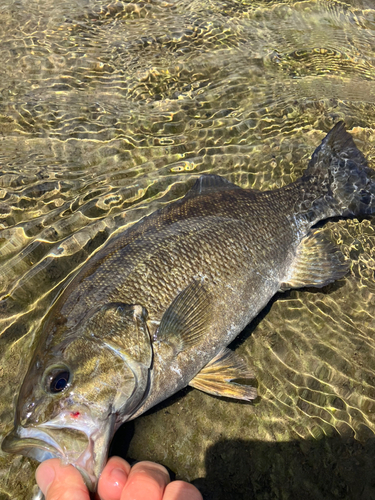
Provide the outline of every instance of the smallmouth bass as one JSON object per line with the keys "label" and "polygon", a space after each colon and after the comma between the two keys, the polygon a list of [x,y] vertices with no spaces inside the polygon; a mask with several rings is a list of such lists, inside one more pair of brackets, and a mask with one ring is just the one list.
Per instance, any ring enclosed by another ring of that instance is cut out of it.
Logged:
{"label": "smallmouth bass", "polygon": [[40,461],[53,457],[59,457],[77,467],[93,492],[106,461],[109,443],[116,429],[124,422],[136,417],[189,384],[211,394],[251,401],[256,397],[256,390],[251,384],[254,375],[241,358],[226,347],[260,311],[278,291],[305,286],[322,287],[346,274],[349,264],[338,249],[312,229],[317,222],[333,216],[372,215],[375,210],[375,174],[340,121],[328,134],[314,153],[303,176],[295,182],[278,190],[262,192],[241,188],[216,175],[202,175],[185,197],[159,210],[113,238],[84,265],[53,304],[42,327],[40,339],[19,394],[15,418],[15,428],[2,442],[3,451],[24,454]]}

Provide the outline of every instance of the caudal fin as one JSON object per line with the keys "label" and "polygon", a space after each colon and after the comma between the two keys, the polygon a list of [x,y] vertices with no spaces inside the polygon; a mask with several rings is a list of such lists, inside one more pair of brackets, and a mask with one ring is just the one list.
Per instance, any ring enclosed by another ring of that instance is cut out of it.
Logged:
{"label": "caudal fin", "polygon": [[302,180],[320,192],[320,196],[315,199],[315,206],[313,210],[319,219],[335,215],[348,216],[370,215],[375,213],[375,171],[369,167],[364,156],[356,146],[351,135],[345,129],[344,122],[339,121],[331,130],[323,140],[321,144],[315,151],[303,176]]}

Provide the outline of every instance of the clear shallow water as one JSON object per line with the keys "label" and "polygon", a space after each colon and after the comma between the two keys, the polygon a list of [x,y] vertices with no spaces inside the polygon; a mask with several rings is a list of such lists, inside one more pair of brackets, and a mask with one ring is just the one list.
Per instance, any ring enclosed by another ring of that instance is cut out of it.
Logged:
{"label": "clear shallow water", "polygon": [[[342,118],[374,168],[375,11],[371,2],[304,2],[164,1],[106,3],[101,1],[3,1],[0,7],[0,42],[2,61],[0,68],[0,392],[0,434],[12,428],[14,399],[26,370],[37,327],[65,280],[112,234],[186,192],[196,176],[205,171],[219,174],[244,187],[272,190],[299,178],[310,155],[333,123]],[[194,480],[208,498],[323,498],[375,498],[372,476],[375,398],[374,317],[375,224],[369,220],[331,221],[322,228],[353,261],[350,275],[325,290],[296,290],[278,297],[235,343],[256,370],[260,399],[252,406],[217,399],[189,389],[126,428],[122,434],[135,432],[127,452],[122,435],[116,439],[116,450],[136,459],[150,459],[162,462],[184,479]],[[0,455],[0,499],[27,499],[31,496],[35,463],[25,458]]]}

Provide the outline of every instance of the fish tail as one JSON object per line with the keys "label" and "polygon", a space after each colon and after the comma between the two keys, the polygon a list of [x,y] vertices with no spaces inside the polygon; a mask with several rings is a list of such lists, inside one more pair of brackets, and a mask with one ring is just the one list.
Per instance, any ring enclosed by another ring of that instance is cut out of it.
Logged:
{"label": "fish tail", "polygon": [[304,200],[301,200],[301,213],[304,205],[311,215],[310,219],[312,223],[325,218],[335,216],[351,216],[370,215],[375,213],[375,171],[369,167],[363,154],[356,146],[352,137],[345,129],[344,122],[339,121],[331,130],[323,140],[321,144],[315,151],[301,180],[306,189]]}

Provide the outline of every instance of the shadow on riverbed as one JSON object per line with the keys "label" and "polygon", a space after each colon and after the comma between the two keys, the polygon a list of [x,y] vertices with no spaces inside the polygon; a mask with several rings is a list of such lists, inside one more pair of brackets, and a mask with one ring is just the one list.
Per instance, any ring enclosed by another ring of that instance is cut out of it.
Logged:
{"label": "shadow on riverbed", "polygon": [[370,439],[364,445],[353,439],[343,440],[339,435],[332,438],[274,443],[256,441],[224,440],[208,449],[206,457],[206,477],[197,479],[193,482],[199,489],[206,500],[323,500],[370,500],[375,499],[375,439]]}
{"label": "shadow on riverbed", "polygon": [[[299,440],[275,443],[256,441],[234,440],[223,440],[208,448],[205,460],[206,476],[191,481],[201,492],[205,500],[375,500],[375,438],[368,439],[365,443],[361,443],[352,438],[344,438],[336,435],[318,440]],[[116,444],[112,446],[111,455],[121,455],[132,463],[132,459],[127,456],[127,450],[134,433],[134,424],[130,421],[118,431]],[[172,480],[179,476],[178,471],[170,471]]]}

